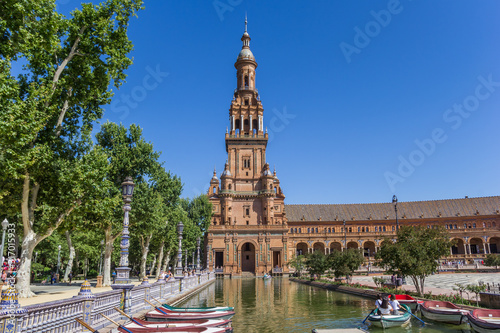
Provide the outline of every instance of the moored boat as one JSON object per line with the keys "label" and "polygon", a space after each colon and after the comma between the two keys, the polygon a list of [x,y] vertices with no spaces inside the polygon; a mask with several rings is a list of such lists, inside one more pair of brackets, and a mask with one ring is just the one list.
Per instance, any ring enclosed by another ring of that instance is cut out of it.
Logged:
{"label": "moored boat", "polygon": [[162,304],[162,306],[169,310],[173,311],[186,312],[200,312],[221,311],[233,311],[235,307],[191,307],[187,308],[170,306],[171,305],[166,304]]}
{"label": "moored boat", "polygon": [[423,301],[419,301],[412,297],[412,296],[404,294],[396,294],[395,297],[397,301],[401,304],[404,304],[407,305],[414,313],[417,309],[419,304],[423,303]]}
{"label": "moored boat", "polygon": [[145,316],[148,321],[187,321],[205,319],[216,319],[227,320],[234,316],[235,312],[233,311],[222,311],[200,312],[186,312],[172,311],[167,309],[163,307],[157,307],[156,309],[151,311],[147,312]]}
{"label": "moored boat", "polygon": [[463,323],[463,318],[467,315],[468,311],[459,307],[454,304],[450,302],[440,301],[426,301],[420,305],[420,310],[423,316],[429,319],[437,321],[442,322],[459,325]]}
{"label": "moored boat", "polygon": [[132,322],[123,326],[128,327],[131,323],[142,326],[146,328],[168,328],[173,326],[178,327],[224,327],[228,328],[231,327],[231,320],[207,319],[200,320],[182,321],[169,322],[165,321],[161,322],[155,322],[147,321],[136,318],[132,318]]}
{"label": "moored boat", "polygon": [[139,325],[135,324],[136,327],[124,327],[118,327],[118,331],[122,333],[139,333],[148,332],[167,333],[171,332],[180,333],[224,333],[228,332],[227,328],[213,327],[190,327],[181,328],[183,327],[178,328],[173,325],[169,328],[161,328],[153,330],[153,329],[146,331],[142,330],[145,329]]}
{"label": "moored boat", "polygon": [[484,333],[489,332],[487,333],[493,332],[500,333],[500,310],[496,309],[476,309],[466,315],[470,325],[476,333],[477,332]]}
{"label": "moored boat", "polygon": [[[411,311],[407,305],[401,303],[401,307],[405,309],[398,314],[382,315],[372,313],[368,316],[368,320],[370,321],[372,325],[379,327],[386,328],[405,325],[410,321],[411,317]],[[377,311],[372,311],[375,312]]]}

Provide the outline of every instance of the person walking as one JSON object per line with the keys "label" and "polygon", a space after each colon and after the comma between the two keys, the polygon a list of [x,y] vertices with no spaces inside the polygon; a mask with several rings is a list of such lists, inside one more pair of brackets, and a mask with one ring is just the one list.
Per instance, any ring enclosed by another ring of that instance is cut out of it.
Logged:
{"label": "person walking", "polygon": [[71,271],[68,275],[69,281],[70,286],[72,282],[72,278],[73,276]]}

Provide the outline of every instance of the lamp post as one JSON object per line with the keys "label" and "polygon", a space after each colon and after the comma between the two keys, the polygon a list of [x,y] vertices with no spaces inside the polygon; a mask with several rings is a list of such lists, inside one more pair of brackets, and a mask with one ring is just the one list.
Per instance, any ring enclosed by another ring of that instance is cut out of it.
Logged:
{"label": "lamp post", "polygon": [[58,248],[58,258],[57,263],[56,278],[57,284],[59,281],[59,277],[60,263],[60,259],[61,245],[59,245]]}
{"label": "lamp post", "polygon": [[344,238],[345,252],[347,249],[347,237],[346,222],[344,218],[343,222],[344,232]]}
{"label": "lamp post", "polygon": [[184,267],[184,271],[188,272],[187,271],[188,267],[187,261],[188,263],[187,250],[186,248],[185,251],[185,255],[184,262],[185,260]]}
{"label": "lamp post", "polygon": [[201,241],[199,236],[197,239],[197,259],[196,268],[196,272],[199,273],[200,269],[200,243]]}
{"label": "lamp post", "polygon": [[130,244],[129,243],[129,213],[131,209],[130,202],[131,204],[135,184],[133,182],[131,177],[126,177],[122,185],[122,196],[124,203],[123,209],[124,211],[124,216],[122,236],[120,247],[121,251],[120,256],[120,266],[116,268],[117,275],[111,288],[124,290],[124,313],[131,314],[131,293],[130,291],[133,287],[129,276],[131,268],[129,266],[128,252]]}
{"label": "lamp post", "polygon": [[195,251],[193,251],[192,254],[192,268],[193,266],[192,270],[194,270],[198,267],[195,266]]}
{"label": "lamp post", "polygon": [[399,229],[399,225],[397,209],[397,204],[398,200],[396,196],[397,195],[393,195],[392,200],[393,205],[394,205],[396,220],[396,233],[397,233]]}
{"label": "lamp post", "polygon": [[3,261],[4,246],[5,236],[6,230],[9,224],[8,220],[6,219],[4,219],[1,224],[2,226],[3,231],[2,236],[1,251],[0,255],[2,258]]}
{"label": "lamp post", "polygon": [[181,277],[183,269],[182,268],[182,237],[184,225],[180,220],[177,225],[178,239],[179,241],[177,259],[177,266],[175,270],[175,274],[177,277]]}

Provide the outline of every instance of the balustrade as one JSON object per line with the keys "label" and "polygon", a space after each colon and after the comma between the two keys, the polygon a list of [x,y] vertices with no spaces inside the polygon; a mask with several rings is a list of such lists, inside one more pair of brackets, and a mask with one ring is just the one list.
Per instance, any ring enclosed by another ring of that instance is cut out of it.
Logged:
{"label": "balustrade", "polygon": [[[82,318],[94,328],[98,330],[110,324],[101,314],[105,315],[114,320],[118,320],[122,317],[114,308],[123,308],[122,290],[114,290],[100,293],[93,295],[90,291],[90,286],[87,282],[82,285],[82,291],[84,285],[88,288],[85,293],[81,293],[73,298],[23,307],[25,313],[15,313],[18,327],[7,328],[4,322],[10,319],[9,315],[0,315],[0,333],[14,332],[31,333],[41,332],[62,333],[82,332],[82,327],[76,322],[74,318]],[[198,276],[185,277],[182,285],[180,280],[174,279],[167,281],[161,280],[151,284],[147,283],[134,287],[131,291],[131,313],[134,314],[151,307],[143,300],[149,296],[163,301],[182,292],[187,292],[215,278],[215,273],[203,273]],[[1,295],[6,298],[13,297],[10,295]],[[17,304],[17,293],[14,300]]]}

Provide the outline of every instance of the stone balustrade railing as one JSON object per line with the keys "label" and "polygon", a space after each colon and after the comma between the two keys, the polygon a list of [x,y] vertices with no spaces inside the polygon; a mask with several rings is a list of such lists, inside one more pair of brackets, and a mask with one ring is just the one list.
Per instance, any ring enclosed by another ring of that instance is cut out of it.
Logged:
{"label": "stone balustrade railing", "polygon": [[[37,332],[68,333],[86,331],[74,319],[79,318],[94,328],[98,330],[109,325],[109,321],[102,316],[103,314],[114,320],[122,319],[120,313],[113,309],[116,307],[123,310],[123,290],[113,290],[93,295],[90,290],[90,285],[86,280],[81,289],[79,295],[69,299],[28,306],[21,308],[18,302],[17,293],[14,288],[10,287],[2,293],[2,299],[0,305],[0,333],[33,333]],[[130,313],[135,314],[152,307],[144,299],[156,303],[155,299],[162,302],[182,293],[186,293],[215,278],[215,274],[211,272],[167,281],[161,280],[151,284],[145,280],[141,285],[134,287],[131,291],[131,306]]]}

